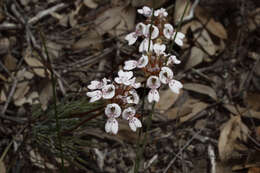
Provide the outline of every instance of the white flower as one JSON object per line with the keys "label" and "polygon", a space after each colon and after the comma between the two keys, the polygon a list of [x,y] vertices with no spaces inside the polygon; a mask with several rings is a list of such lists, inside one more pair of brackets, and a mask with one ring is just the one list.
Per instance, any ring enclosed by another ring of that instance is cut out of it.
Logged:
{"label": "white flower", "polygon": [[165,17],[169,16],[168,15],[167,11],[163,8],[162,8],[160,9],[159,9],[154,12],[154,16],[159,16],[160,18]]}
{"label": "white flower", "polygon": [[136,90],[133,89],[129,91],[130,97],[129,95],[126,99],[127,103],[132,104],[133,103],[134,104],[138,104],[139,102],[139,97],[136,91]]}
{"label": "white flower", "polygon": [[150,76],[147,80],[147,86],[152,89],[156,89],[160,87],[161,83],[160,85],[160,81],[158,77],[156,76]]}
{"label": "white flower", "polygon": [[104,95],[102,95],[104,99],[110,99],[114,97],[115,93],[115,86],[112,84],[111,84],[104,86],[102,89],[102,94]]}
{"label": "white flower", "polygon": [[174,30],[173,26],[170,24],[165,24],[164,27],[163,32],[164,36],[168,39],[172,39]]}
{"label": "white flower", "polygon": [[132,70],[136,68],[136,67],[139,68],[144,68],[148,63],[148,56],[144,55],[142,55],[142,57],[137,61],[133,60],[125,61],[124,71],[125,70]]}
{"label": "white flower", "polygon": [[135,43],[139,36],[142,36],[144,32],[146,25],[142,23],[138,23],[136,26],[135,32],[130,33],[127,35],[126,35],[125,39],[127,40],[129,45],[133,45]]}
{"label": "white flower", "polygon": [[140,87],[141,87],[141,83],[136,83],[135,80],[136,82],[136,77],[135,77],[131,79],[130,80],[130,86],[131,86],[136,89]]}
{"label": "white flower", "polygon": [[183,40],[185,36],[183,33],[179,32],[177,32],[177,35],[176,32],[174,30],[171,24],[165,24],[164,27],[163,33],[166,38],[169,39],[173,40],[175,35],[176,34],[176,36],[175,40],[174,40],[177,45],[182,46],[183,44]]}
{"label": "white flower", "polygon": [[97,91],[88,92],[85,94],[89,97],[91,97],[90,102],[94,102],[102,98],[102,92],[99,90],[95,90]]}
{"label": "white flower", "polygon": [[153,43],[151,39],[150,42],[150,47],[149,44],[149,38],[145,38],[141,43],[139,46],[139,52],[144,52],[144,51],[148,52],[148,51],[153,49]]}
{"label": "white flower", "polygon": [[132,71],[126,72],[122,71],[124,70],[119,70],[118,75],[118,76],[120,76],[115,78],[115,82],[119,84],[123,84],[128,86],[129,85],[133,82],[129,80],[133,77],[133,73]]}
{"label": "white flower", "polygon": [[167,67],[162,67],[160,72],[159,75],[160,81],[164,84],[168,84],[173,77],[173,73],[171,69]]}
{"label": "white flower", "polygon": [[[144,30],[144,33],[143,34],[145,38],[141,43],[139,47],[139,52],[147,51],[148,52],[149,50],[153,50],[153,44],[152,40],[158,37],[159,33],[159,29],[154,25],[152,25],[152,31],[150,34],[150,30],[151,24],[150,24],[146,25],[146,26]],[[150,41],[150,48],[149,45],[149,39]]]}
{"label": "white flower", "polygon": [[142,9],[138,9],[137,11],[139,14],[143,14],[145,17],[149,17],[152,16],[152,9],[146,6],[145,5]]}
{"label": "white flower", "polygon": [[179,94],[179,90],[184,86],[181,84],[182,83],[176,80],[172,79],[169,83],[169,86],[172,91],[173,92]]}
{"label": "white flower", "polygon": [[158,102],[160,98],[159,93],[157,90],[157,88],[159,88],[161,84],[159,78],[156,76],[150,76],[147,80],[147,86],[152,89],[149,92],[148,97],[148,101],[151,102],[153,101]]}
{"label": "white flower", "polygon": [[118,123],[116,119],[114,118],[109,118],[106,123],[105,126],[105,130],[108,134],[109,133],[117,134],[118,130]]}
{"label": "white flower", "polygon": [[179,94],[179,90],[184,86],[178,81],[173,79],[173,73],[171,69],[167,67],[162,67],[159,75],[160,79],[161,82],[165,84],[169,84],[169,86],[172,92]]}
{"label": "white flower", "polygon": [[179,64],[182,62],[175,57],[177,56],[171,55],[170,56],[168,59],[166,65],[167,63],[167,66],[171,64]]}
{"label": "white flower", "polygon": [[103,78],[101,82],[96,80],[90,82],[92,83],[89,85],[88,84],[88,89],[92,90],[101,89],[102,89],[103,85],[104,86],[108,84],[106,83],[111,81],[105,78]]}
{"label": "white flower", "polygon": [[157,56],[164,54],[166,53],[164,52],[166,48],[167,47],[163,44],[154,44],[153,48],[155,53],[156,53]]}
{"label": "white flower", "polygon": [[136,112],[134,108],[133,107],[129,107],[125,109],[122,114],[123,118],[129,121],[129,127],[130,127],[132,131],[136,131],[138,129],[136,128],[141,128],[142,126],[141,122],[138,118],[134,117]]}
{"label": "white flower", "polygon": [[111,103],[113,104],[108,104],[105,109],[105,113],[108,118],[108,119],[105,125],[105,130],[108,134],[109,133],[117,134],[118,130],[118,123],[116,119],[117,118],[119,117],[121,113],[121,109],[119,105],[115,103]]}

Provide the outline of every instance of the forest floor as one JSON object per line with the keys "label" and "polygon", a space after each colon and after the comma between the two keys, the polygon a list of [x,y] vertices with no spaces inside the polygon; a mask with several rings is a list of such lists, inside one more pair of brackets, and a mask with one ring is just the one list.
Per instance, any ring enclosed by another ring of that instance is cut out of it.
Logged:
{"label": "forest floor", "polygon": [[[127,33],[132,32],[136,24],[145,19],[135,11],[145,5],[155,8],[166,8],[172,25],[182,15],[186,2],[182,0],[171,1],[167,0],[153,2],[148,0],[75,0],[71,1],[61,0],[8,0],[0,2],[0,168],[0,173],[27,173],[62,172],[60,157],[64,158],[65,172],[121,173],[131,173],[134,167],[138,142],[142,136],[129,130],[128,125],[120,121],[120,129],[117,135],[111,135],[104,132],[105,116],[98,116],[101,111],[101,102],[90,104],[86,94],[91,80],[114,77],[123,65],[125,60],[135,59],[140,56],[137,46],[129,46],[124,38]],[[151,173],[163,172],[172,173],[230,173],[234,172],[249,173],[260,173],[260,0],[200,0],[194,11],[193,17],[182,22],[181,31],[186,35],[183,47],[174,46],[175,54],[183,62],[174,69],[175,78],[183,82],[183,88],[178,96],[167,89],[160,90],[160,101],[156,104],[151,127],[147,132],[147,141],[141,162],[140,172]],[[147,106],[142,112],[148,114],[151,107]],[[57,135],[57,114],[58,118],[60,135]],[[143,129],[147,126],[144,118]],[[52,91],[54,83],[56,92]],[[195,2],[191,0],[190,5]]]}

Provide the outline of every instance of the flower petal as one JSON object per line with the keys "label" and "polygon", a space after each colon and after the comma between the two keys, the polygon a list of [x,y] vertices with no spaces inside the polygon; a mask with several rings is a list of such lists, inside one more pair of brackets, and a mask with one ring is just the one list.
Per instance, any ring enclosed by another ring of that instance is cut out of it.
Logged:
{"label": "flower petal", "polygon": [[154,44],[153,48],[155,53],[157,54],[155,55],[159,55],[158,56],[162,54],[164,54],[165,48],[166,50],[166,45],[162,44]]}
{"label": "flower petal", "polygon": [[128,120],[133,118],[136,112],[135,108],[133,107],[129,107],[127,108],[123,111],[122,116],[124,119]]}
{"label": "flower petal", "polygon": [[105,131],[108,133],[112,132],[111,131],[112,123],[111,119],[108,119],[106,122],[105,127]]}
{"label": "flower petal", "polygon": [[172,91],[173,92],[179,94],[179,90],[184,86],[181,84],[182,83],[178,81],[173,79],[173,81],[172,79],[169,83],[169,86]]}
{"label": "flower petal", "polygon": [[147,86],[152,89],[156,89],[160,87],[161,83],[160,85],[160,81],[158,77],[156,76],[150,76],[147,80]]}
{"label": "flower petal", "polygon": [[148,52],[148,47],[149,49],[149,50],[153,50],[153,43],[151,39],[150,42],[150,48],[149,45],[149,38],[148,40],[147,38],[143,40],[139,46],[139,52],[141,52],[141,53],[145,51]]}
{"label": "flower petal", "polygon": [[149,92],[148,96],[148,100],[150,103],[154,101],[157,102],[158,102],[160,98],[159,93],[156,89],[151,89]]}
{"label": "flower petal", "polygon": [[165,24],[164,27],[163,32],[164,36],[168,39],[171,39],[172,38],[174,29],[172,25],[170,24]]}
{"label": "flower petal", "polygon": [[128,45],[133,45],[136,41],[138,37],[135,32],[131,32],[133,33],[129,33],[129,34],[125,36],[125,40],[129,41],[128,42]]}
{"label": "flower petal", "polygon": [[101,99],[102,95],[102,92],[99,90],[95,90],[97,91],[88,92],[85,94],[89,97],[91,97],[90,102],[94,102],[100,99]]}
{"label": "flower petal", "polygon": [[145,5],[142,9],[138,9],[137,11],[139,14],[143,14],[145,17],[149,17],[152,16],[152,9],[146,6]]}
{"label": "flower petal", "polygon": [[168,67],[162,67],[160,72],[159,75],[160,81],[164,84],[170,83],[168,82],[173,78],[173,74],[172,70]]}
{"label": "flower petal", "polygon": [[130,120],[129,122],[129,126],[131,130],[135,132],[137,128],[136,127],[134,122]]}
{"label": "flower petal", "polygon": [[179,64],[182,62],[175,57],[177,56],[172,55],[168,58],[167,62],[167,66],[171,64]]}
{"label": "flower petal", "polygon": [[108,104],[105,109],[105,113],[108,118],[115,118],[119,117],[121,113],[121,109],[119,105],[115,103],[111,103],[113,104]]}
{"label": "flower petal", "polygon": [[131,70],[135,69],[137,65],[137,61],[133,60],[127,60],[129,61],[125,61],[124,71],[125,70]]}
{"label": "flower petal", "polygon": [[117,134],[118,132],[118,121],[115,119],[114,118],[111,128],[111,130],[113,134]]}
{"label": "flower petal", "polygon": [[134,123],[137,128],[141,128],[142,127],[142,123],[141,122],[138,118],[134,117],[133,118]]}
{"label": "flower petal", "polygon": [[110,85],[107,85],[102,88],[103,98],[106,99],[110,99],[114,97],[115,95],[115,86],[112,84],[108,84]]}
{"label": "flower petal", "polygon": [[167,9],[162,8],[160,9],[159,9],[154,12],[154,16],[159,16],[160,18],[165,17],[169,16],[168,15],[167,11],[165,10]]}
{"label": "flower petal", "polygon": [[138,68],[143,68],[147,65],[149,60],[148,61],[148,56],[146,55],[142,55],[142,57],[138,60],[137,65]]}
{"label": "flower petal", "polygon": [[92,83],[89,85],[88,84],[88,89],[94,90],[97,89],[101,89],[102,83],[99,81],[95,80],[90,82]]}

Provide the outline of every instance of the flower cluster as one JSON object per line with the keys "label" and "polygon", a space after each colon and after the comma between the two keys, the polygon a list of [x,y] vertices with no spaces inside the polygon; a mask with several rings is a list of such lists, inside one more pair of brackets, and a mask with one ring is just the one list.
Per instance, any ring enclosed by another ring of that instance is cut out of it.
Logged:
{"label": "flower cluster", "polygon": [[182,88],[182,84],[178,81],[174,79],[173,71],[171,69],[172,65],[181,63],[181,61],[177,59],[175,55],[172,55],[165,52],[169,41],[174,41],[177,45],[182,46],[183,44],[183,39],[185,36],[180,32],[175,31],[172,25],[167,22],[167,18],[168,14],[164,8],[159,9],[154,11],[154,17],[153,14],[153,9],[145,6],[142,9],[138,9],[138,12],[148,18],[144,23],[138,23],[136,26],[135,31],[127,35],[125,38],[128,42],[129,45],[133,45],[139,37],[144,38],[139,46],[139,52],[143,54],[140,59],[136,61],[134,60],[129,60],[125,62],[124,66],[124,70],[132,70],[136,68],[140,68],[144,73],[147,80],[145,85],[151,89],[148,95],[148,102],[154,102],[152,101],[158,102],[160,98],[158,90],[162,84],[168,84],[170,88],[173,92],[178,94],[180,89]]}
{"label": "flower cluster", "polygon": [[146,82],[143,84],[150,89],[148,96],[148,102],[158,102],[160,98],[159,94],[159,90],[162,84],[168,84],[171,90],[177,94],[182,87],[182,85],[178,80],[173,79],[174,75],[171,68],[174,64],[179,64],[181,61],[176,58],[176,56],[166,53],[167,45],[170,41],[174,41],[177,45],[182,46],[183,42],[184,34],[175,31],[172,25],[167,22],[167,18],[168,14],[165,9],[162,8],[154,11],[150,8],[145,6],[141,9],[138,9],[137,12],[147,17],[146,22],[137,24],[134,32],[129,33],[125,38],[128,42],[129,45],[133,45],[139,38],[143,39],[139,46],[139,52],[142,53],[141,57],[137,60],[131,60],[125,61],[123,69],[118,71],[118,77],[114,78],[114,80],[110,80],[105,78],[101,81],[93,80],[87,89],[92,90],[86,93],[91,98],[89,102],[94,102],[98,100],[103,99],[107,101],[107,104],[105,108],[105,114],[108,118],[105,127],[105,132],[110,133],[117,134],[118,130],[118,123],[117,118],[119,118],[121,114],[123,119],[128,120],[130,129],[135,131],[142,126],[141,122],[137,117],[135,106],[139,103],[139,96],[136,90],[137,88],[141,87],[142,83],[137,83],[132,70],[137,68],[143,71]]}

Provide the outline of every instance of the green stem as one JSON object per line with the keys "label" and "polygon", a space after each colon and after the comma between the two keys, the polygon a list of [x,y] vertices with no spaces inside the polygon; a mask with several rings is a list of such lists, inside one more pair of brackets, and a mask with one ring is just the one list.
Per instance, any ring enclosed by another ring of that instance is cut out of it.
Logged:
{"label": "green stem", "polygon": [[62,145],[61,127],[58,116],[57,107],[57,101],[56,96],[57,98],[56,91],[56,82],[54,73],[53,68],[52,68],[50,59],[46,45],[45,40],[44,41],[43,36],[41,32],[41,37],[43,44],[44,48],[47,58],[47,64],[49,71],[50,69],[51,74],[52,90],[53,94],[54,110],[56,125],[57,136],[60,150],[61,160],[62,172],[65,172],[64,167],[64,155]]}
{"label": "green stem", "polygon": [[147,143],[147,136],[148,132],[151,127],[152,123],[152,117],[154,112],[155,106],[155,102],[153,102],[152,109],[148,118],[147,126],[143,141],[142,140],[142,144],[141,148],[139,144],[139,146],[137,155],[135,164],[134,173],[138,173],[138,172],[140,165],[140,161],[142,160],[143,152],[144,154],[144,149]]}

